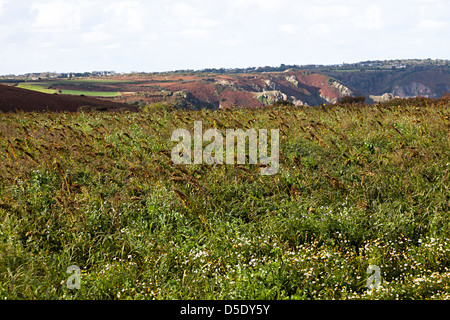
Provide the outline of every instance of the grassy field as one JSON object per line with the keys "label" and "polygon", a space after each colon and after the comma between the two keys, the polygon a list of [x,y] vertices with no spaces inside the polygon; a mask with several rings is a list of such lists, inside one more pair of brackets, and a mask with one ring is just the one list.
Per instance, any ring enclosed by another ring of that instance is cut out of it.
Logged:
{"label": "grassy field", "polygon": [[[448,102],[416,99],[371,106],[287,107],[270,107],[258,110],[246,109],[211,111],[176,111],[165,108],[148,108],[139,113],[5,114],[0,116],[0,299],[448,299],[450,282],[450,107]],[[280,129],[280,170],[276,176],[261,176],[257,165],[173,165],[169,154],[175,143],[170,141],[172,131],[179,128],[192,129],[196,120],[203,121],[204,128]],[[366,286],[368,265],[379,265],[382,280],[380,288],[368,292]],[[70,276],[66,271],[71,264],[81,267],[81,288],[70,290],[65,283]]]}
{"label": "grassy field", "polygon": [[55,89],[48,89],[49,83],[40,82],[35,84],[25,83],[20,83],[17,87],[49,94],[53,94],[57,93],[69,95],[81,95],[95,97],[116,97],[120,95],[118,92],[99,91],[79,90],[64,90],[64,89],[59,92]]}
{"label": "grassy field", "polygon": [[20,83],[16,86],[19,88],[30,90],[31,90],[44,93],[51,94],[57,93],[57,90],[45,88],[48,86],[39,85],[35,84],[24,83]]}
{"label": "grassy field", "polygon": [[61,94],[74,95],[82,95],[94,97],[118,97],[120,94],[117,92],[96,91],[76,90],[61,90]]}

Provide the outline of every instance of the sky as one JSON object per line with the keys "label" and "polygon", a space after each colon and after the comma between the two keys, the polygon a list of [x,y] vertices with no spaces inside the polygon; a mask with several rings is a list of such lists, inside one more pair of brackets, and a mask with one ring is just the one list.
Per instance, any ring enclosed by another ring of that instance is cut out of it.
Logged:
{"label": "sky", "polygon": [[102,71],[131,72],[156,72],[191,69],[196,70],[207,68],[237,68],[267,66],[278,66],[282,64],[335,64],[403,58],[450,59],[450,0],[373,0],[369,1],[353,0],[322,0],[318,1],[306,0],[140,0],[0,0],[0,74],[20,74],[32,72],[79,72]]}

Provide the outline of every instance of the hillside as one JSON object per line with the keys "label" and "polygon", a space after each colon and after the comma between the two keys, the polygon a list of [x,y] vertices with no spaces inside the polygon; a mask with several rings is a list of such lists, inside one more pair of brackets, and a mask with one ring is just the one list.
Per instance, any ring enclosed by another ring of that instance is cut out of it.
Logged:
{"label": "hillside", "polygon": [[[186,108],[199,109],[203,108],[214,109],[231,107],[235,106],[256,108],[269,105],[280,100],[286,100],[297,106],[302,105],[310,106],[336,102],[343,96],[351,94],[351,90],[338,81],[323,75],[302,70],[288,70],[283,72],[234,74],[220,74],[197,72],[154,74],[132,74],[109,77],[102,81],[95,79],[73,80],[47,80],[20,82],[19,86],[44,93],[69,92],[82,92],[87,95],[90,91],[103,93],[102,100],[130,104],[141,107],[149,104],[160,103],[170,104],[178,108]],[[44,96],[40,94],[40,98],[61,100],[64,95],[48,95]],[[111,96],[104,95],[106,93],[118,93]]]}
{"label": "hillside", "polygon": [[450,66],[448,60],[430,60],[406,60],[366,61],[353,64],[329,65],[288,66],[239,69],[207,69],[198,71],[184,70],[161,73],[143,73],[119,74],[111,72],[101,77],[87,73],[74,76],[65,74],[57,75],[33,74],[31,78],[27,75],[10,79],[4,78],[0,80],[23,88],[51,94],[55,93],[92,96],[103,101],[131,104],[136,108],[158,103],[171,105],[177,108],[200,109],[204,108],[209,109],[228,108],[233,106],[257,108],[269,105],[281,100],[287,101],[297,106],[309,106],[335,103],[345,96],[365,96],[368,103],[388,100],[395,97],[406,98],[421,96],[435,98],[440,98],[445,93],[450,92]]}
{"label": "hillside", "polygon": [[318,66],[310,68],[311,71],[318,72],[339,80],[350,88],[358,95],[363,95],[367,97],[374,96],[380,96],[384,94],[406,98],[421,96],[435,98],[439,98],[444,94],[450,92],[450,63],[446,60],[391,60],[387,61],[369,61],[332,67],[322,66]]}
{"label": "hillside", "polygon": [[64,111],[75,112],[81,109],[86,110],[98,110],[102,111],[111,110],[137,110],[137,108],[132,106],[109,101],[96,99],[88,97],[67,95],[57,95],[42,93],[10,86],[2,85],[0,83],[0,111],[5,112],[13,112],[17,110],[32,112],[47,111],[59,112]]}
{"label": "hillside", "polygon": [[151,103],[164,102],[181,107],[187,106],[216,108],[237,106],[242,107],[262,107],[283,99],[295,105],[319,105],[323,103],[335,102],[341,97],[349,93],[349,89],[324,75],[310,73],[306,71],[288,71],[259,74],[235,74],[223,75],[198,73],[181,75],[171,75],[165,76],[164,80],[153,77],[143,76],[142,81],[130,90],[136,92],[118,100],[123,101],[137,100],[143,103]]}

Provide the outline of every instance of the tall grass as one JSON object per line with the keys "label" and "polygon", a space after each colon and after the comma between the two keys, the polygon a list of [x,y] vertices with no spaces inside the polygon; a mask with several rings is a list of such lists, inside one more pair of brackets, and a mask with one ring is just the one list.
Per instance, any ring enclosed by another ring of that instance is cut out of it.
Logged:
{"label": "tall grass", "polygon": [[[168,108],[148,109],[139,113],[81,113],[3,114],[0,118],[0,297],[6,299],[438,299],[449,298],[450,246],[449,240],[450,108],[447,101],[416,99],[368,106],[290,107],[269,107],[258,110],[250,109],[183,111]],[[280,129],[280,170],[276,176],[261,176],[258,165],[173,165],[170,158],[172,131],[179,128],[191,129],[198,119],[205,128]],[[382,278],[381,288],[368,293],[366,269],[370,265],[379,265]],[[69,290],[66,284],[70,264],[82,268],[81,290]]]}

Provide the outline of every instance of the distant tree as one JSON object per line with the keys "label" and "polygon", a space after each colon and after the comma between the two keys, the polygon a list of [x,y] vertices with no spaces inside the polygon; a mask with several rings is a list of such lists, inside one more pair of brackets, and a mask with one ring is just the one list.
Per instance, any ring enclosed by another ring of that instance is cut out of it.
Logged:
{"label": "distant tree", "polygon": [[348,96],[344,96],[339,100],[339,104],[361,104],[365,103],[366,99],[364,96],[354,96],[356,97]]}
{"label": "distant tree", "polygon": [[287,106],[293,106],[293,105],[290,101],[286,100],[280,100],[275,102],[271,105],[274,107]]}

